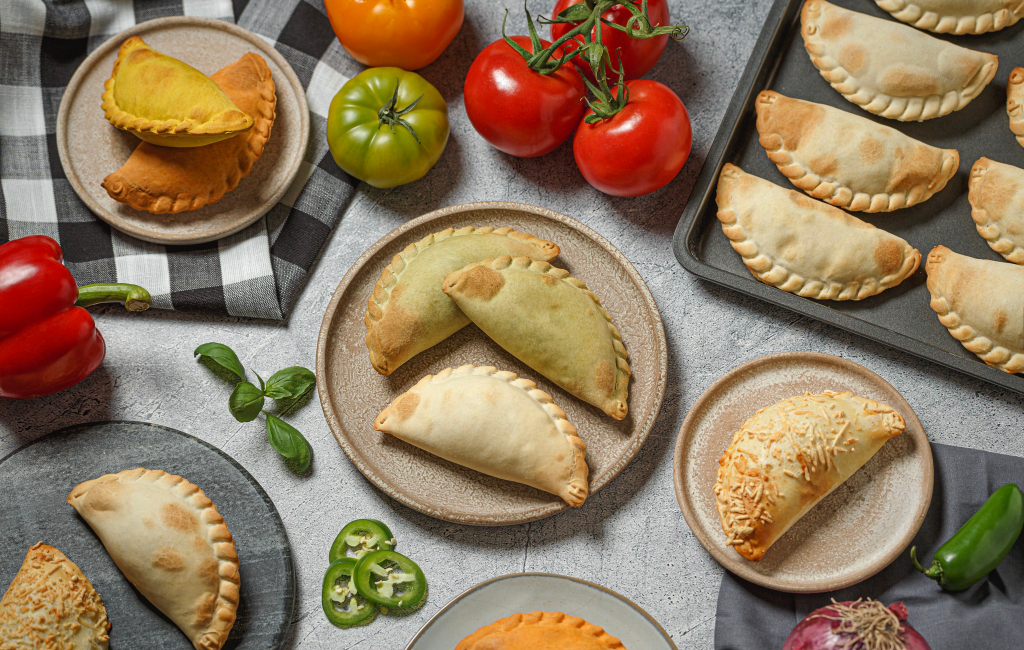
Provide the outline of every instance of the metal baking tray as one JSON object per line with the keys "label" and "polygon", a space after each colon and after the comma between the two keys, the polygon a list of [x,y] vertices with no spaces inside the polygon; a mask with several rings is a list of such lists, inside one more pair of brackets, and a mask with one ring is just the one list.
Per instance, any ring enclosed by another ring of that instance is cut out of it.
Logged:
{"label": "metal baking tray", "polygon": [[[715,194],[718,176],[726,161],[788,189],[797,189],[776,168],[760,145],[755,125],[754,99],[762,89],[773,89],[789,96],[831,105],[892,127],[934,146],[959,150],[960,169],[943,190],[921,204],[889,213],[854,215],[907,240],[925,256],[940,243],[963,255],[1005,262],[976,231],[967,197],[970,168],[980,156],[1024,167],[1024,150],[1009,131],[1005,90],[1011,69],[1024,64],[1024,21],[996,33],[977,36],[938,36],[965,47],[998,54],[1000,66],[992,83],[964,109],[943,117],[922,122],[905,123],[874,116],[840,96],[821,76],[808,57],[800,33],[799,13],[804,0],[775,0],[674,234],[673,245],[677,260],[692,274],[1023,394],[1024,378],[988,367],[950,335],[930,307],[924,265],[903,283],[878,295],[859,301],[821,301],[804,298],[766,285],[754,279],[730,245],[717,220]],[[890,20],[895,20],[870,0],[831,0],[837,5]]]}

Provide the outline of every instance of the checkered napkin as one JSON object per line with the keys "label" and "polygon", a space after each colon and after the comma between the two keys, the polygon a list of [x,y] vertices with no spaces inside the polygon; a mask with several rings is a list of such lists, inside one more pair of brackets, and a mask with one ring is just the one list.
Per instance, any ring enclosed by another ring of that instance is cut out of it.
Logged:
{"label": "checkered napkin", "polygon": [[[326,117],[331,97],[361,66],[349,59],[335,38],[319,0],[0,0],[0,243],[31,234],[45,234],[61,242],[66,263],[80,284],[114,280],[142,285],[154,295],[153,307],[282,320],[294,305],[327,238],[353,194],[357,182],[337,167],[326,146]],[[265,38],[286,58],[305,87],[311,115],[311,133],[304,164],[291,190],[264,218],[241,232],[219,241],[200,245],[166,247],[142,242],[111,228],[93,215],[73,191],[60,164],[55,138],[56,118],[64,88],[86,55],[115,34],[137,23],[162,16],[183,14],[231,20]]]}

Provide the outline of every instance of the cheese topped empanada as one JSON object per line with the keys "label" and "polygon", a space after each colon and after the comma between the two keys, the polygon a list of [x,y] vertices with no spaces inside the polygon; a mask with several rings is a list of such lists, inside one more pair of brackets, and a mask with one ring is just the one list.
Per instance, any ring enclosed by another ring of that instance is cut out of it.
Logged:
{"label": "cheese topped empanada", "polygon": [[1007,113],[1009,117],[1009,124],[1011,132],[1015,135],[1019,144],[1024,148],[1024,66],[1013,69],[1009,78],[1007,89]]}
{"label": "cheese topped empanada", "polygon": [[909,26],[839,7],[824,0],[806,0],[801,13],[802,31],[805,47],[814,65],[831,85],[847,99],[874,114],[903,121],[925,120],[945,115],[965,107],[993,79],[999,62],[995,55],[964,48],[928,35]]}
{"label": "cheese topped empanada", "polygon": [[854,211],[885,212],[911,206],[926,200],[943,188],[958,169],[959,155],[956,150],[936,148],[909,137],[897,130],[857,115],[825,105],[787,97],[773,91],[762,91],[756,100],[757,126],[761,144],[780,171],[802,190],[833,205]]}
{"label": "cheese topped empanada", "polygon": [[875,0],[879,7],[892,14],[895,18],[920,29],[925,29],[936,33],[975,34],[997,31],[1014,24],[1024,15],[1024,3],[1020,0]]}
{"label": "cheese topped empanada", "polygon": [[972,207],[972,217],[981,236],[987,240],[991,248],[1011,262],[1024,265],[1024,169],[1001,163],[983,157],[973,165],[969,185],[969,200]]}
{"label": "cheese topped empanada", "polygon": [[455,650],[626,650],[619,639],[611,636],[601,628],[582,619],[559,612],[517,613],[481,628],[458,643]]}

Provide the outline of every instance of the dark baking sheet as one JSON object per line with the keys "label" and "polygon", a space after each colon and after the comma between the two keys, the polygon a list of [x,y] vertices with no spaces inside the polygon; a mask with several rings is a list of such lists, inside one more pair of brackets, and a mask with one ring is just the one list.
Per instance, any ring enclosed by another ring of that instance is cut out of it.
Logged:
{"label": "dark baking sheet", "polygon": [[[905,123],[874,116],[840,96],[821,76],[808,57],[800,34],[799,15],[803,0],[776,0],[772,8],[674,234],[674,252],[681,265],[696,275],[1023,394],[1024,378],[988,367],[949,334],[930,307],[923,260],[935,245],[942,244],[963,255],[1005,262],[976,231],[967,197],[967,183],[972,165],[982,156],[1024,168],[1024,150],[1009,131],[1005,89],[1011,69],[1024,63],[1024,21],[999,32],[978,36],[938,36],[959,45],[999,55],[999,68],[992,83],[965,108],[944,117],[917,123]],[[882,214],[851,213],[908,241],[922,252],[921,268],[899,286],[862,301],[814,301],[770,287],[754,279],[730,245],[716,217],[715,193],[718,174],[727,161],[788,189],[797,189],[777,170],[756,139],[754,100],[762,89],[773,89],[790,96],[833,106],[889,126],[935,146],[959,150],[960,170],[940,193],[913,207]],[[889,20],[895,20],[870,0],[833,0],[834,4]]]}
{"label": "dark baking sheet", "polygon": [[164,650],[189,650],[193,647],[187,637],[132,587],[115,565],[91,529],[66,502],[67,495],[80,482],[126,469],[144,467],[181,475],[198,485],[217,506],[234,538],[240,562],[241,593],[236,620],[224,650],[277,650],[283,643],[290,627],[295,603],[295,581],[291,552],[284,526],[268,496],[249,473],[225,453],[203,441],[170,428],[141,422],[102,422],[63,429],[21,448],[0,461],[0,494],[7,495],[0,516],[0,590],[5,589],[19,569],[30,546],[39,541],[55,546],[78,565],[100,594],[111,622],[110,650],[157,648]]}

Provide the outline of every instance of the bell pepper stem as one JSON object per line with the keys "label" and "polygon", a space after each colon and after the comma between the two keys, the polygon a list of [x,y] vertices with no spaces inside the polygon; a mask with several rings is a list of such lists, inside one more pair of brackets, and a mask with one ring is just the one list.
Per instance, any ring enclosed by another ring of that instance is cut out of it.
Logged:
{"label": "bell pepper stem", "polygon": [[941,580],[943,572],[941,566],[934,564],[928,569],[924,569],[916,557],[916,545],[911,548],[910,554],[912,562],[915,568],[926,576],[934,580]]}
{"label": "bell pepper stem", "polygon": [[123,303],[127,311],[143,311],[149,308],[152,301],[150,293],[145,289],[137,285],[121,283],[98,283],[80,287],[76,306],[85,307],[97,304],[114,302]]}

